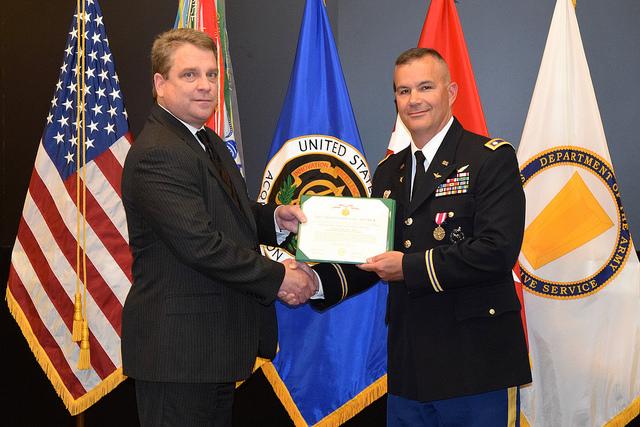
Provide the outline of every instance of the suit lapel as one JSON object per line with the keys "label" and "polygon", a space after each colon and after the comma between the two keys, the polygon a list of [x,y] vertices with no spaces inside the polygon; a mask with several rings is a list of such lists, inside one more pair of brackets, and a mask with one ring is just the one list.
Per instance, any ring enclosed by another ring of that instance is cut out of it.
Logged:
{"label": "suit lapel", "polygon": [[[239,199],[240,207],[235,202],[231,190],[227,185],[205,151],[192,133],[172,115],[157,104],[152,108],[152,115],[160,122],[170,129],[174,134],[185,142],[196,154],[204,160],[204,163],[228,196],[234,206],[243,212],[252,229],[256,230],[257,227],[246,196],[246,192],[242,187],[240,180],[242,179],[228,151],[217,135],[209,128],[205,128],[223,164],[230,176]],[[234,164],[230,167],[229,162]]]}
{"label": "suit lapel", "polygon": [[411,149],[405,149],[392,156],[379,165],[378,170],[384,170],[384,178],[381,180],[387,183],[385,187],[378,190],[372,197],[379,197],[390,198],[396,201],[398,205],[403,206],[408,203],[409,197],[408,188],[410,188],[411,170],[411,164],[405,153]]}
{"label": "suit lapel", "polygon": [[459,141],[462,135],[462,127],[455,118],[442,143],[427,170],[427,179],[426,188],[422,189],[419,194],[415,194],[410,203],[407,215],[410,215],[432,195],[437,187],[445,181],[456,169],[455,155]]}
{"label": "suit lapel", "polygon": [[412,164],[415,160],[412,158],[410,145],[404,152],[404,153],[402,162],[398,170],[399,174],[402,177],[398,180],[402,187],[402,203],[407,206],[410,202],[411,194],[411,185],[412,183],[411,178]]}
{"label": "suit lapel", "polygon": [[[209,138],[213,141],[213,145],[222,163],[222,167],[225,167],[228,173],[235,191],[239,204],[238,208],[243,212],[249,221],[253,229],[256,230],[257,226],[254,219],[246,192],[242,175],[240,174],[239,170],[225,144],[211,129],[206,128]],[[222,183],[223,187],[231,199],[234,199],[230,189],[228,188],[226,184]],[[218,174],[219,180],[222,182],[222,178]]]}

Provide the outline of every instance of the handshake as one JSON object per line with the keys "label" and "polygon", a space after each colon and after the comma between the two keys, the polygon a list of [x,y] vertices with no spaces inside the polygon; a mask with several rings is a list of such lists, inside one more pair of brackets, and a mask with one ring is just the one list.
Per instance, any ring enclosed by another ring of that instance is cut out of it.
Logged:
{"label": "handshake", "polygon": [[294,306],[304,303],[318,291],[319,285],[317,276],[307,264],[295,261],[294,259],[290,259],[283,262],[285,269],[285,276],[277,295],[280,300],[289,305]]}
{"label": "handshake", "polygon": [[[285,276],[277,295],[284,303],[294,306],[307,302],[319,289],[319,280],[317,274],[306,264],[291,259],[284,262],[285,270]],[[374,273],[381,279],[387,281],[404,281],[403,264],[403,253],[398,251],[387,251],[365,259],[364,263],[356,265],[358,269]],[[298,205],[280,205],[275,211],[275,219],[279,229],[295,233],[300,223],[306,222],[306,217]]]}
{"label": "handshake", "polygon": [[[319,285],[317,276],[309,266],[304,263],[300,263],[290,259],[283,262],[285,269],[285,276],[277,295],[280,300],[289,305],[295,306],[304,303],[318,291]],[[275,211],[275,219],[277,224],[280,229],[295,233],[300,222],[306,222],[306,218],[299,205],[280,205]]]}

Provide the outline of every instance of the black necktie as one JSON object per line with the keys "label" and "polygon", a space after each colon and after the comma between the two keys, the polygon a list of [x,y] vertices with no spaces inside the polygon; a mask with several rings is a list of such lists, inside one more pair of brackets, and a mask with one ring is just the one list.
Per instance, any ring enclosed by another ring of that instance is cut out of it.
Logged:
{"label": "black necktie", "polygon": [[411,198],[413,199],[420,190],[425,187],[427,178],[425,167],[425,157],[422,151],[419,150],[414,153],[415,159],[415,164],[416,166]]}
{"label": "black necktie", "polygon": [[231,192],[234,202],[239,205],[239,200],[236,192],[229,175],[212,143],[204,129],[201,129],[196,132],[196,135],[199,140],[204,146],[207,153],[214,166],[218,171],[224,183]]}

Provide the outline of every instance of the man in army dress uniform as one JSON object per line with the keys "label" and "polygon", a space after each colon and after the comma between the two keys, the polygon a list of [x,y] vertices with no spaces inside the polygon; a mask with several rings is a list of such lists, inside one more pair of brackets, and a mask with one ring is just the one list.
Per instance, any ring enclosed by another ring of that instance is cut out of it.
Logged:
{"label": "man in army dress uniform", "polygon": [[436,50],[414,47],[397,58],[394,75],[394,86],[397,109],[412,138],[411,146],[385,159],[378,167],[373,179],[373,196],[396,199],[395,250],[372,257],[363,265],[318,264],[314,267],[322,285],[324,299],[310,300],[314,307],[323,309],[367,288],[381,278],[389,282],[388,312],[388,426],[395,426],[477,426],[518,425],[519,403],[518,386],[532,381],[518,300],[514,288],[512,269],[520,250],[524,228],[525,202],[515,153],[512,146],[503,140],[486,138],[466,131],[453,116],[451,108],[457,96],[457,83],[451,82],[447,64]]}

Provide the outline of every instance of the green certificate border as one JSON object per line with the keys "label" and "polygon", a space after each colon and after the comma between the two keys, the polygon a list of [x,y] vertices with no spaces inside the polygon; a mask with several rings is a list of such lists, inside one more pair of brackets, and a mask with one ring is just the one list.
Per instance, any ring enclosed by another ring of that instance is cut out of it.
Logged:
{"label": "green certificate border", "polygon": [[[376,198],[366,198],[346,197],[328,196],[306,195],[301,195],[300,206],[303,211],[305,202],[312,198],[322,197],[323,198],[332,198],[338,200],[356,200],[355,204],[360,204],[359,202],[369,203],[367,201],[377,200],[381,201],[386,206],[388,210],[386,252],[393,249],[394,240],[396,203],[394,199]],[[342,260],[338,261],[329,259],[321,259],[309,257],[299,249],[300,243],[304,237],[304,232],[305,224],[299,224],[297,238],[298,243],[296,248],[295,259],[299,261],[308,262],[323,262],[349,264],[361,264],[361,261],[346,261]]]}

